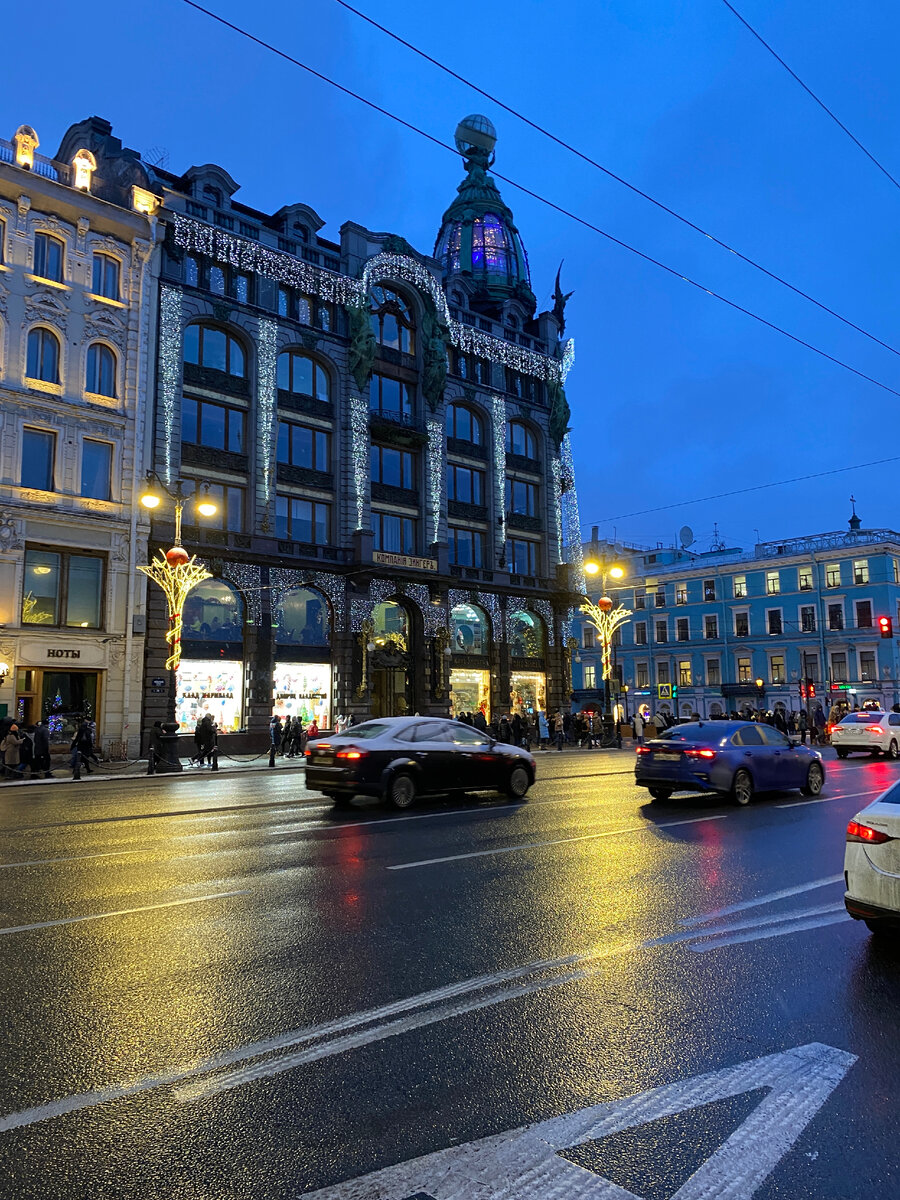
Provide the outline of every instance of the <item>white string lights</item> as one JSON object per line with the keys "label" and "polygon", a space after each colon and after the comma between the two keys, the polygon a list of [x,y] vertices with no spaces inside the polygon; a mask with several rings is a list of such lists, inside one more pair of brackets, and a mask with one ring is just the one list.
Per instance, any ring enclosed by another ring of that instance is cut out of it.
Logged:
{"label": "white string lights", "polygon": [[296,589],[309,588],[317,590],[326,596],[330,604],[335,628],[338,632],[343,630],[346,616],[346,579],[342,576],[326,572],[287,568],[270,568],[271,604],[273,621],[280,605],[286,594]]}
{"label": "white string lights", "polygon": [[245,601],[252,623],[258,626],[261,622],[261,569],[259,565],[228,562],[223,562],[222,567],[222,577],[235,583],[240,590]]}
{"label": "white string lights", "polygon": [[259,451],[262,462],[262,487],[264,507],[261,524],[265,532],[270,526],[273,464],[273,431],[276,400],[277,338],[278,328],[276,322],[260,317],[257,353],[258,381],[258,415]]}
{"label": "white string lights", "polygon": [[358,530],[366,528],[366,514],[370,475],[369,450],[369,408],[364,396],[350,395],[351,455]]}
{"label": "white string lights", "polygon": [[439,538],[445,472],[444,465],[444,425],[440,419],[429,418],[427,422],[428,448],[428,465],[429,513],[432,524],[432,543],[438,542]]}
{"label": "white string lights", "polygon": [[495,394],[491,397],[495,492],[496,508],[498,515],[498,528],[499,556],[505,556],[506,528],[505,499],[506,457],[506,405],[502,396]]}
{"label": "white string lights", "polygon": [[562,442],[560,459],[561,467],[561,487],[563,491],[561,505],[564,534],[566,549],[565,559],[571,565],[570,584],[573,590],[584,593],[586,587],[584,569],[579,512],[570,434],[567,434]]}
{"label": "white string lights", "polygon": [[162,284],[160,297],[159,370],[160,383],[159,394],[162,413],[163,435],[163,467],[164,481],[167,485],[172,483],[172,442],[182,365],[182,294],[180,289]]}

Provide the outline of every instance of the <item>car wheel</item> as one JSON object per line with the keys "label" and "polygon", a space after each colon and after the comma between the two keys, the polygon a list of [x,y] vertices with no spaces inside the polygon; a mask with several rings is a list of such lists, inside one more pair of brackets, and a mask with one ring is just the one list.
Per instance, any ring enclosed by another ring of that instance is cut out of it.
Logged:
{"label": "car wheel", "polygon": [[848,751],[846,750],[837,749],[836,752],[838,759],[846,759],[848,756]]}
{"label": "car wheel", "polygon": [[824,784],[824,772],[821,766],[817,762],[810,765],[805,786],[801,788],[802,794],[810,796],[818,796],[822,789]]}
{"label": "car wheel", "polygon": [[665,801],[671,797],[671,790],[664,788],[654,787],[648,789],[650,795],[652,800]]}
{"label": "car wheel", "polygon": [[392,807],[399,810],[404,810],[408,808],[414,803],[416,795],[416,784],[410,775],[403,773],[394,776],[387,789],[387,800]]}
{"label": "car wheel", "polygon": [[864,923],[872,934],[879,939],[889,939],[896,940],[900,935],[900,928],[878,919],[864,919]]}
{"label": "car wheel", "polygon": [[888,756],[892,759],[897,759],[900,754],[900,748],[896,739],[892,739],[889,745],[888,752]]}
{"label": "car wheel", "polygon": [[752,778],[748,771],[741,769],[736,772],[733,780],[732,789],[732,796],[734,800],[738,805],[745,806],[749,804],[753,796],[754,790]]}
{"label": "car wheel", "polygon": [[510,799],[517,800],[524,798],[530,786],[530,777],[527,770],[524,766],[518,765],[512,768],[507,781],[506,790],[507,794]]}

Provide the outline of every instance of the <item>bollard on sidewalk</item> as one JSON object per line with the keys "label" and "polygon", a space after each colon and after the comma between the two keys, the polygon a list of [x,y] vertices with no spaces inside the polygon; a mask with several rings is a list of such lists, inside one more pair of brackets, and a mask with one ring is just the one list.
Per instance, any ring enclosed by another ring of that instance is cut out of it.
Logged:
{"label": "bollard on sidewalk", "polygon": [[217,746],[214,746],[212,751],[211,758],[211,771],[219,771],[218,758],[218,750]]}
{"label": "bollard on sidewalk", "polygon": [[151,746],[148,751],[148,758],[147,775],[151,775],[155,774],[155,754],[153,749]]}
{"label": "bollard on sidewalk", "polygon": [[73,781],[81,781],[80,758],[80,754],[76,753],[73,765],[73,776],[72,774]]}
{"label": "bollard on sidewalk", "polygon": [[274,768],[276,764],[275,765],[276,748],[273,742],[270,747],[269,759],[268,766],[270,768]]}

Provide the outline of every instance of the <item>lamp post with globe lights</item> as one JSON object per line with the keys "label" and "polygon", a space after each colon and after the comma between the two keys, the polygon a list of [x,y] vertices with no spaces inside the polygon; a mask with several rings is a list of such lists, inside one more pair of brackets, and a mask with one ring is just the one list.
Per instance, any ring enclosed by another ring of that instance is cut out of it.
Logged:
{"label": "lamp post with globe lights", "polygon": [[601,649],[602,675],[604,688],[604,712],[607,717],[613,717],[611,693],[612,655],[613,638],[616,631],[632,615],[632,611],[624,607],[621,603],[617,605],[607,594],[607,579],[620,580],[625,576],[625,568],[618,564],[589,558],[584,564],[585,575],[592,578],[600,577],[601,595],[595,604],[586,596],[580,607],[599,634]]}

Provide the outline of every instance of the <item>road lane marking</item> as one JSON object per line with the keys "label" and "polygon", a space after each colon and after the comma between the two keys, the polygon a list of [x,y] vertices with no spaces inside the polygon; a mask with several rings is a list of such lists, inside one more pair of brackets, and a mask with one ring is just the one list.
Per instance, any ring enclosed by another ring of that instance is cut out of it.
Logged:
{"label": "road lane marking", "polygon": [[94,859],[123,856],[140,853],[140,850],[123,850],[114,852],[107,852],[76,856],[52,858],[5,863],[0,864],[0,870],[51,864],[84,861]]}
{"label": "road lane marking", "polygon": [[390,865],[385,869],[393,871],[409,869],[475,858],[512,853],[535,848],[637,833],[644,833],[657,830],[715,820],[726,819],[727,814],[713,814],[713,815],[657,824],[653,823],[590,834],[549,840],[525,843],[517,845]]}
{"label": "road lane marking", "polygon": [[204,902],[237,896],[250,894],[249,888],[169,901],[127,909],[65,918],[13,927],[0,927],[0,935],[6,935],[34,931],[47,928],[62,926],[120,916]]}
{"label": "road lane marking", "polygon": [[689,926],[700,925],[724,916],[754,908],[825,886],[843,882],[844,878],[843,873],[773,892],[757,898],[734,903],[701,915],[682,919],[677,922],[681,926]]}
{"label": "road lane marking", "polygon": [[674,944],[689,941],[693,943],[703,939],[751,929],[757,929],[791,922],[795,920],[838,912],[845,912],[843,901],[837,901],[810,908],[790,911],[765,917],[757,916],[750,919],[704,929],[693,928],[666,935],[644,944],[648,946]]}
{"label": "road lane marking", "polygon": [[687,947],[693,952],[702,953],[732,945],[784,936],[803,931],[852,920],[842,903],[839,908],[830,914],[824,913],[818,916],[775,925],[758,926],[754,929],[701,942],[693,943]]}
{"label": "road lane marking", "polygon": [[781,809],[785,809],[846,799],[855,798],[872,795],[878,795],[887,790],[886,788],[880,787],[875,789],[871,789],[854,793],[823,797],[814,799],[794,801],[786,803],[782,803],[775,806]]}
{"label": "road lane marking", "polygon": [[568,1200],[637,1200],[634,1194],[562,1156],[565,1151],[658,1120],[765,1088],[769,1091],[749,1115],[675,1194],[674,1200],[749,1200],[788,1152],[855,1063],[856,1055],[819,1043],[812,1043],[622,1098],[438,1151],[325,1189],[305,1193],[306,1200],[407,1200],[418,1194],[434,1200],[506,1200],[546,1200],[550,1197],[564,1197]]}

